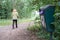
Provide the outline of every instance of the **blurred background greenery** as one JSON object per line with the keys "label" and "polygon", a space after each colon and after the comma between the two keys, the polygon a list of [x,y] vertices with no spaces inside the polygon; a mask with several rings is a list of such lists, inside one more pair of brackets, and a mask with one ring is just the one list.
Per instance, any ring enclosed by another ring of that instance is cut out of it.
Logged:
{"label": "blurred background greenery", "polygon": [[[0,0],[0,19],[10,19],[11,17],[11,13],[13,8],[16,8],[19,14],[20,18],[29,18],[33,17],[35,16],[32,16],[36,14],[32,14],[32,12],[37,11],[38,11],[40,7],[48,4],[51,4],[56,6],[56,12],[60,12],[60,6],[58,6],[58,0]],[[14,5],[15,5],[15,6],[14,7]]]}
{"label": "blurred background greenery", "polygon": [[[48,39],[49,37],[49,33],[45,31],[42,30],[42,28],[40,20],[40,16],[37,14],[35,13],[38,12],[39,8],[42,6],[44,6],[48,4],[51,4],[56,6],[54,17],[55,17],[55,23],[54,21],[55,27],[55,31],[53,36],[54,40],[60,40],[60,5],[59,7],[60,4],[58,5],[59,0],[0,0],[0,25],[7,25],[11,24],[11,19],[12,19],[11,15],[13,7],[14,7],[16,8],[19,14],[20,18],[20,22],[23,21],[24,23],[24,20],[28,20],[29,22],[29,19],[34,21],[34,25],[31,27],[30,27],[26,29],[30,30],[34,32],[35,30],[37,35],[40,39],[41,37],[48,40],[50,39]],[[14,5],[15,5],[16,6],[14,6]],[[6,22],[7,22],[7,23],[6,24]]]}

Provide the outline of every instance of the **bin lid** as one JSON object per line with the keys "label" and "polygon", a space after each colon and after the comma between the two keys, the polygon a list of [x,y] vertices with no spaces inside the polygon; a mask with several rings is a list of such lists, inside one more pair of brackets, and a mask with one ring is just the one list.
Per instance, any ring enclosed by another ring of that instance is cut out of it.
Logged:
{"label": "bin lid", "polygon": [[40,9],[43,10],[50,6],[55,6],[50,4],[49,5],[41,6]]}
{"label": "bin lid", "polygon": [[51,5],[47,5],[45,6],[41,6],[39,10],[39,14],[42,15],[44,14],[44,9],[45,9]]}
{"label": "bin lid", "polygon": [[49,5],[41,6],[39,10],[39,14],[42,15],[44,14],[44,9],[45,9],[51,6],[55,6],[50,4]]}

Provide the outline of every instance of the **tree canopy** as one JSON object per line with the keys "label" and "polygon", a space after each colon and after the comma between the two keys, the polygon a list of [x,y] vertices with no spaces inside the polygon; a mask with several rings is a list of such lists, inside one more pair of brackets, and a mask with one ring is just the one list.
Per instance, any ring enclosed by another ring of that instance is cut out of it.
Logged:
{"label": "tree canopy", "polygon": [[[31,12],[34,10],[39,10],[40,7],[44,5],[50,4],[55,5],[57,5],[57,1],[59,0],[0,0],[0,11],[1,9],[0,14],[1,14],[0,17],[1,18],[11,18],[11,11],[14,7],[15,8],[17,9],[19,14],[21,18],[27,18],[31,17]],[[4,16],[5,17],[3,17],[3,16]]]}

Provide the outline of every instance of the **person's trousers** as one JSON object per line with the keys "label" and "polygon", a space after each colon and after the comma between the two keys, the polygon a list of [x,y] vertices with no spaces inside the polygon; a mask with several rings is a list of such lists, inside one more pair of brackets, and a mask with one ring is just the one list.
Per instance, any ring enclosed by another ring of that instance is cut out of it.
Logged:
{"label": "person's trousers", "polygon": [[17,20],[13,20],[13,30],[14,28],[14,24],[17,29]]}

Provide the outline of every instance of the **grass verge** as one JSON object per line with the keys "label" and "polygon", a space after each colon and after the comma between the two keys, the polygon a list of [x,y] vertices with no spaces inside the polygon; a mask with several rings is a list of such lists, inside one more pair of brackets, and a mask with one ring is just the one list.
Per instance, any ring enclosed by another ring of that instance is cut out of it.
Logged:
{"label": "grass verge", "polygon": [[[12,24],[12,20],[10,19],[0,19],[0,26],[4,26],[11,25]],[[30,22],[32,20],[28,19],[18,19],[18,23]]]}

